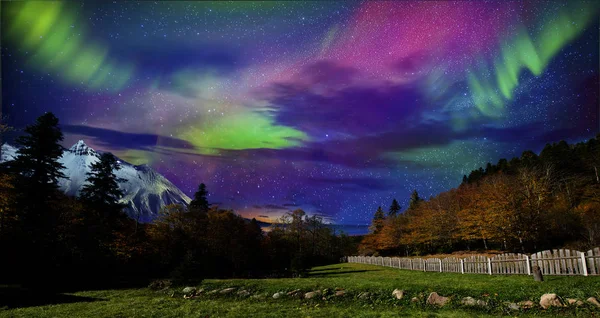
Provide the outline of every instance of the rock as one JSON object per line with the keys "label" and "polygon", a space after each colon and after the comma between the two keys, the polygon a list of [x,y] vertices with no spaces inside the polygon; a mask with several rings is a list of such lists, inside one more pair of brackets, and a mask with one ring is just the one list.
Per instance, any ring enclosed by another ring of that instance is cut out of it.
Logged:
{"label": "rock", "polygon": [[430,305],[443,306],[447,304],[450,300],[450,298],[448,297],[441,296],[436,292],[432,292],[429,296],[426,302],[426,303]]}
{"label": "rock", "polygon": [[504,304],[506,305],[508,309],[516,311],[520,310],[520,309],[519,305],[513,302],[509,302]]}
{"label": "rock", "polygon": [[237,292],[237,295],[241,297],[248,297],[250,294],[251,293],[246,290],[241,290]]}
{"label": "rock", "polygon": [[304,294],[304,298],[307,299],[311,299],[317,296],[319,296],[321,295],[321,291],[319,290],[316,291],[308,292]]}
{"label": "rock", "polygon": [[289,296],[294,296],[300,293],[301,291],[300,289],[296,289],[296,290],[291,291],[286,294]]}
{"label": "rock", "polygon": [[281,298],[281,297],[285,295],[283,292],[278,292],[274,294],[273,294],[272,298],[275,299]]}
{"label": "rock", "polygon": [[222,290],[218,293],[223,294],[229,294],[236,290],[236,288],[227,288]]}
{"label": "rock", "polygon": [[574,306],[572,305],[579,306],[580,306],[584,304],[581,300],[569,298],[567,300],[566,298],[568,305]]}
{"label": "rock", "polygon": [[541,296],[539,304],[543,309],[547,309],[551,307],[562,307],[564,306],[562,302],[556,294],[550,293],[549,294],[545,294]]}
{"label": "rock", "polygon": [[413,297],[412,299],[411,297],[411,302],[415,303],[420,301],[419,298],[415,297]]}
{"label": "rock", "polygon": [[404,297],[405,291],[403,290],[395,289],[392,293],[392,295],[396,297],[396,299],[402,299]]}
{"label": "rock", "polygon": [[218,289],[214,289],[216,290],[209,291],[205,294],[210,295],[212,295],[217,293],[218,292],[220,291]]}
{"label": "rock", "polygon": [[587,303],[588,302],[600,308],[600,303],[595,297],[591,297],[587,299]]}
{"label": "rock", "polygon": [[363,292],[359,294],[358,297],[360,299],[367,299],[372,295],[368,292]]}
{"label": "rock", "polygon": [[478,306],[483,307],[487,306],[487,302],[486,302],[482,300],[478,300],[471,297],[466,297],[461,300],[461,304],[467,306]]}
{"label": "rock", "polygon": [[260,299],[258,300],[265,299],[267,296],[267,294],[263,293],[262,294],[258,294],[254,295],[251,296],[252,299]]}
{"label": "rock", "polygon": [[334,295],[336,296],[334,297],[341,297],[345,295],[345,291],[343,290],[339,290],[337,291],[336,291]]}
{"label": "rock", "polygon": [[184,295],[185,296],[191,296],[195,294],[197,290],[195,287],[185,287],[182,292]]}
{"label": "rock", "polygon": [[532,301],[528,300],[526,301],[522,301],[517,304],[522,308],[527,309],[529,309],[535,307],[535,303]]}

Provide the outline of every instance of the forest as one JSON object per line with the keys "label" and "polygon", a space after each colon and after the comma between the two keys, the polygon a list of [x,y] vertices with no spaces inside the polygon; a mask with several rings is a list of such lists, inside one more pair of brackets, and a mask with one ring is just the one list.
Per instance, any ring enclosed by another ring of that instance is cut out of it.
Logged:
{"label": "forest", "polygon": [[499,160],[497,164],[490,163],[464,176],[460,186],[425,200],[420,198],[416,189],[412,194],[408,208],[403,213],[395,198],[387,212],[380,207],[375,212],[370,229],[370,234],[365,236],[360,245],[360,253],[364,255],[406,256],[474,250],[499,250],[517,252],[529,252],[552,248],[564,247],[583,250],[600,245],[600,134],[585,142],[570,144],[564,141],[546,145],[539,155],[531,151],[526,151],[518,158]]}
{"label": "forest", "polygon": [[92,287],[107,287],[123,284],[146,284],[154,279],[170,278],[175,284],[197,283],[206,278],[302,276],[312,266],[339,262],[342,256],[356,253],[357,239],[343,235],[334,235],[319,216],[307,216],[303,210],[290,211],[271,232],[264,233],[255,219],[245,219],[234,212],[211,205],[207,200],[208,190],[201,182],[190,206],[170,205],[163,208],[158,218],[151,223],[139,223],[126,215],[118,199],[122,196],[114,171],[119,168],[119,163],[111,153],[102,153],[99,161],[91,165],[86,184],[77,197],[66,196],[58,189],[58,180],[65,177],[59,159],[63,151],[60,143],[63,139],[58,118],[47,112],[25,129],[24,134],[16,139],[19,156],[14,160],[3,163],[0,168],[0,271],[0,283],[28,286]]}

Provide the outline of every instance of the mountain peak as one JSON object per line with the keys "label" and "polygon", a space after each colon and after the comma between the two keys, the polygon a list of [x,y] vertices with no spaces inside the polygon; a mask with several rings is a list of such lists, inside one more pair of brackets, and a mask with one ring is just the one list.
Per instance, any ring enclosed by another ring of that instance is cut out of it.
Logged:
{"label": "mountain peak", "polygon": [[96,155],[96,153],[92,148],[88,147],[84,141],[80,140],[70,148],[69,151],[77,155]]}

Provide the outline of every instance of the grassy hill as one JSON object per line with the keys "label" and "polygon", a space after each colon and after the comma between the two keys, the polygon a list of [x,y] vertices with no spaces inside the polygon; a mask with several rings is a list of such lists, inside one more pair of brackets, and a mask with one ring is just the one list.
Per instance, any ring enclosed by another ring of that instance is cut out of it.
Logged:
{"label": "grassy hill", "polygon": [[[517,302],[530,299],[537,304],[541,295],[545,293],[555,293],[564,298],[576,298],[584,300],[591,296],[600,298],[600,277],[547,277],[545,282],[536,284],[530,276],[496,276],[408,271],[370,265],[345,263],[313,268],[307,278],[205,280],[200,287],[206,290],[195,299],[183,299],[182,288],[174,288],[164,291],[153,291],[149,289],[133,289],[86,291],[69,294],[38,296],[28,298],[26,294],[14,297],[15,290],[6,288],[0,294],[0,317],[215,317],[385,317],[408,316],[431,317],[532,316],[572,316],[587,317],[600,316],[600,309],[588,304],[578,307],[569,307],[545,310],[538,308],[515,311],[507,308],[505,302]],[[452,299],[450,304],[442,308],[426,305],[427,294],[434,291]],[[314,299],[303,299],[284,294],[298,289],[304,292],[327,289],[333,292]],[[488,301],[488,306],[484,308],[471,308],[460,305],[460,300],[467,296]],[[400,300],[393,298],[392,291],[397,288],[406,290],[407,294]],[[237,289],[230,294],[210,293],[231,287]],[[333,296],[335,289],[343,289],[346,295],[339,297]],[[236,294],[241,290],[249,291],[250,296],[243,297]],[[362,299],[358,294],[368,291],[372,296]],[[283,297],[273,299],[272,294],[284,291]],[[410,302],[413,297],[419,298],[418,302]]]}

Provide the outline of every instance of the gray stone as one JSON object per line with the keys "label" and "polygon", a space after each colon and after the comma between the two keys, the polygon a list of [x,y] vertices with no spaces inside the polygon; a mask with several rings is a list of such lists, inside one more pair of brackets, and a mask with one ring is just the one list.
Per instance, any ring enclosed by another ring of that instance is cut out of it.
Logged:
{"label": "gray stone", "polygon": [[185,287],[182,292],[183,294],[187,296],[191,296],[195,294],[197,290],[195,287]]}
{"label": "gray stone", "polygon": [[600,308],[600,303],[595,297],[591,297],[587,299],[587,303],[588,302]]}
{"label": "gray stone", "polygon": [[363,292],[359,294],[358,297],[360,299],[366,299],[370,298],[371,294],[368,292]]}
{"label": "gray stone", "polygon": [[253,299],[257,299],[261,300],[266,298],[267,296],[267,294],[263,293],[261,294],[257,294],[250,297]]}
{"label": "gray stone", "polygon": [[227,288],[222,290],[218,293],[223,294],[229,294],[236,290],[236,288]]}
{"label": "gray stone", "polygon": [[237,292],[237,295],[241,297],[246,297],[250,296],[250,292],[249,292],[246,290],[241,290]]}
{"label": "gray stone", "polygon": [[543,309],[547,309],[551,307],[562,307],[564,306],[562,302],[558,296],[556,294],[552,293],[548,293],[541,296],[539,304]]}
{"label": "gray stone", "polygon": [[291,291],[286,294],[289,296],[295,296],[301,292],[301,290],[300,289],[296,289],[296,290]]}
{"label": "gray stone", "polygon": [[393,290],[392,295],[396,297],[396,299],[402,299],[404,297],[405,291],[403,290],[398,289],[394,289],[394,292]]}
{"label": "gray stone", "polygon": [[461,304],[467,306],[476,306],[483,307],[487,306],[487,302],[486,302],[482,300],[478,300],[471,297],[466,297],[461,300]]}
{"label": "gray stone", "polygon": [[522,301],[518,303],[519,306],[524,309],[529,309],[535,307],[535,303],[533,301],[529,300],[525,301]]}
{"label": "gray stone", "polygon": [[320,290],[316,290],[316,291],[309,292],[304,294],[304,298],[307,299],[311,299],[313,298],[321,295],[321,291]]}
{"label": "gray stone", "polygon": [[448,297],[441,296],[436,292],[432,292],[428,297],[426,303],[430,305],[443,306],[447,304],[450,300],[450,298]]}
{"label": "gray stone", "polygon": [[506,305],[508,309],[516,311],[520,310],[520,309],[519,305],[513,302],[508,302],[504,304]]}
{"label": "gray stone", "polygon": [[286,294],[282,292],[278,292],[276,293],[271,297],[274,299],[276,299],[280,298]]}

